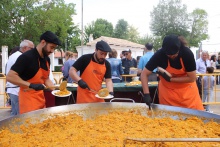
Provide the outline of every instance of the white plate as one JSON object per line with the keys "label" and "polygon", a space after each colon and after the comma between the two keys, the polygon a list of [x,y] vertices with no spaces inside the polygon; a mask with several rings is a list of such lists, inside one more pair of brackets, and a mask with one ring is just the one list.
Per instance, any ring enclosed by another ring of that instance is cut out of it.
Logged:
{"label": "white plate", "polygon": [[94,95],[98,98],[103,99],[110,99],[114,97],[114,96],[109,94],[109,95],[105,97],[100,97],[98,94]]}
{"label": "white plate", "polygon": [[61,96],[55,95],[55,93],[61,91],[59,90],[54,90],[50,93],[52,93],[52,95],[59,97],[66,97],[71,95],[72,93],[73,92],[69,91],[70,93],[67,95],[63,95]]}
{"label": "white plate", "polygon": [[59,87],[61,85],[59,84],[55,84],[56,87]]}
{"label": "white plate", "polygon": [[74,83],[67,83],[67,87],[78,87],[78,84]]}

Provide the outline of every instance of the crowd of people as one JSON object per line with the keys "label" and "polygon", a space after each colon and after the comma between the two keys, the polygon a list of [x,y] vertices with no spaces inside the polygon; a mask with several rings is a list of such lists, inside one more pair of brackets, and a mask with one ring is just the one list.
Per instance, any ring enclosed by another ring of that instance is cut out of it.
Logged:
{"label": "crowd of people", "polygon": [[[65,51],[65,61],[62,68],[63,80],[67,80],[68,83],[78,82],[76,103],[83,103],[104,102],[104,99],[97,98],[96,94],[102,87],[102,83],[104,80],[110,95],[114,96],[113,83],[118,83],[126,81],[122,76],[131,74],[131,69],[136,68],[142,84],[143,92],[143,101],[151,108],[152,100],[149,90],[148,81],[158,81],[159,103],[165,105],[176,106],[193,109],[210,111],[208,104],[204,109],[202,102],[211,101],[214,95],[209,92],[213,90],[214,82],[218,84],[219,80],[211,76],[201,77],[197,78],[196,74],[200,73],[203,74],[208,73],[212,74],[215,69],[220,69],[220,56],[218,60],[214,54],[210,59],[207,51],[203,51],[200,58],[195,60],[192,52],[187,46],[187,42],[183,36],[171,35],[167,35],[163,40],[161,49],[154,52],[152,43],[145,43],[144,56],[138,56],[137,59],[133,58],[131,49],[127,48],[121,51],[119,60],[117,50],[110,47],[108,43],[102,40],[97,42],[93,53],[83,55],[76,60],[73,56],[73,52]],[[45,108],[45,99],[43,91],[46,87],[53,87],[54,83],[51,77],[49,54],[53,53],[56,47],[62,44],[54,32],[46,31],[41,35],[39,44],[35,47],[32,41],[28,40],[22,41],[19,48],[15,48],[13,53],[9,57],[6,70],[7,90],[11,100],[12,115],[16,115],[40,109]],[[157,71],[158,66],[165,71]],[[202,81],[205,85],[202,90],[201,86]],[[132,81],[132,78],[127,78],[127,81]]]}

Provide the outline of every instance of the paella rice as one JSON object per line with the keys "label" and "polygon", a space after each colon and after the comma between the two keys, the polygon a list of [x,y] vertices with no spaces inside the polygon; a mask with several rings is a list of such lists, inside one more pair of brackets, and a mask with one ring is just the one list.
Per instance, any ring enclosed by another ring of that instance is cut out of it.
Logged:
{"label": "paella rice", "polygon": [[109,92],[107,88],[104,88],[98,91],[98,95],[101,97],[105,97],[109,95]]}
{"label": "paella rice", "polygon": [[126,86],[130,86],[139,85],[141,84],[141,81],[132,81],[130,82],[125,84]]}
{"label": "paella rice", "polygon": [[[106,114],[102,114],[90,119],[85,119],[80,115],[73,113],[66,115],[54,115],[46,120],[45,121],[34,124],[19,125],[20,132],[13,132],[7,128],[0,131],[0,146],[3,147],[25,147],[23,146],[34,147],[38,146],[45,147],[79,146],[88,147],[92,146],[99,147],[109,146],[116,147],[123,147],[123,141],[126,137],[137,138],[220,138],[220,124],[212,121],[205,123],[200,119],[196,117],[192,117],[182,120],[175,120],[169,117],[159,118],[153,118],[141,115],[142,114],[132,111],[123,112],[115,110]],[[131,147],[143,146],[147,147],[152,146],[164,147],[173,146],[187,146],[191,147],[196,146],[220,146],[220,142],[167,142],[165,143],[157,142],[139,143],[141,142],[127,141],[126,147],[133,146]]]}
{"label": "paella rice", "polygon": [[60,96],[71,94],[69,93],[71,92],[66,89],[63,90],[61,92],[61,90],[54,93],[55,95]]}

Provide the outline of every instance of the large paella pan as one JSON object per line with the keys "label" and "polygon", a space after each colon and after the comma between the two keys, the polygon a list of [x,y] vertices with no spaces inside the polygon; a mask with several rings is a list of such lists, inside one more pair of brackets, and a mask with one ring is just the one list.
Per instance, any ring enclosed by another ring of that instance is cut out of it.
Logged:
{"label": "large paella pan", "polygon": [[[73,146],[79,145],[86,146],[123,146],[123,144],[127,146],[177,146],[181,145],[184,146],[186,142],[188,146],[211,145],[220,146],[220,144],[213,139],[219,138],[220,134],[220,116],[215,114],[184,108],[161,105],[152,105],[153,112],[148,110],[148,107],[143,103],[123,103],[116,102],[112,103],[102,103],[80,104],[75,104],[71,105],[54,107],[35,111],[20,115],[0,121],[0,141],[0,146],[39,146],[37,143],[41,142],[40,146]],[[125,143],[126,138],[147,138],[148,142],[129,140]],[[193,140],[187,143],[188,136],[191,139],[200,139],[200,141],[194,144]],[[189,134],[184,136],[184,132],[191,131],[185,128],[191,128],[193,132],[188,132]],[[150,142],[149,139],[155,139],[156,137],[160,141]],[[175,143],[173,139],[177,139],[179,144],[169,144],[171,143]],[[165,138],[170,139],[170,142],[162,142]],[[181,126],[175,125],[182,121]],[[210,135],[209,132],[215,132]],[[16,141],[16,145],[12,143]],[[57,134],[57,129],[60,132]]]}

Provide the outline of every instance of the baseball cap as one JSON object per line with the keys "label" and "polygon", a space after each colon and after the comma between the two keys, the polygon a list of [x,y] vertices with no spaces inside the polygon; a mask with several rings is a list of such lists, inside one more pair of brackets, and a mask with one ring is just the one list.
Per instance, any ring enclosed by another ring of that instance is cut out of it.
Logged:
{"label": "baseball cap", "polygon": [[97,41],[96,48],[97,49],[98,49],[105,52],[111,52],[112,51],[109,45],[107,45],[109,44],[102,40],[98,42]]}
{"label": "baseball cap", "polygon": [[52,43],[57,45],[61,45],[61,43],[57,36],[52,32],[51,31],[47,31],[41,35],[40,40],[44,40],[49,43]]}
{"label": "baseball cap", "polygon": [[128,48],[126,49],[124,49],[123,52],[130,52],[131,54],[131,50]]}
{"label": "baseball cap", "polygon": [[173,55],[177,53],[179,51],[181,44],[180,40],[179,40],[177,35],[167,35],[164,39],[163,41],[162,48],[164,48],[166,53],[166,55]]}

